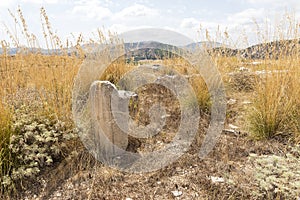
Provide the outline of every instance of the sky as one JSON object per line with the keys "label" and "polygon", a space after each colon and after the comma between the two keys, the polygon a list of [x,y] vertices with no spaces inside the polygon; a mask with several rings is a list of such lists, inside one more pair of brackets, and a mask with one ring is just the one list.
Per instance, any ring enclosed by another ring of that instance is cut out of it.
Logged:
{"label": "sky", "polygon": [[132,30],[143,28],[161,28],[171,30],[185,35],[196,41],[210,40],[225,43],[231,46],[238,47],[244,47],[255,44],[263,40],[272,40],[277,38],[273,34],[280,26],[283,30],[282,33],[289,35],[287,26],[289,21],[295,22],[294,29],[300,32],[300,0],[294,0],[186,0],[86,0],[0,0],[0,40],[4,40],[13,45],[6,30],[9,30],[13,35],[17,35],[21,43],[26,43],[8,10],[17,16],[17,9],[20,6],[27,24],[29,32],[34,34],[38,40],[41,47],[44,47],[45,43],[43,36],[40,8],[44,7],[49,18],[50,23],[54,33],[65,43],[67,39],[74,42],[81,33],[86,42],[90,38],[97,39],[97,30],[101,30],[106,36],[109,30],[114,33],[121,33]]}

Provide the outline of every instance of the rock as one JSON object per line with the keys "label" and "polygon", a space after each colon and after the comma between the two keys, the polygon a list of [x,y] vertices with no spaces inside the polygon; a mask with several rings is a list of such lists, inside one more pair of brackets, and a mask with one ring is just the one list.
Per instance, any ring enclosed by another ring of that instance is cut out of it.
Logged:
{"label": "rock", "polygon": [[212,176],[210,178],[213,183],[220,183],[224,182],[224,178],[220,177],[216,177]]}
{"label": "rock", "polygon": [[223,133],[227,134],[231,134],[237,136],[239,135],[239,132],[233,129],[225,129],[224,128]]}
{"label": "rock", "polygon": [[228,105],[232,105],[236,104],[237,100],[235,99],[229,99],[227,102]]}
{"label": "rock", "polygon": [[253,72],[258,76],[270,75],[275,74],[282,74],[287,73],[290,71],[288,70],[260,70]]}
{"label": "rock", "polygon": [[239,71],[242,72],[249,72],[250,70],[250,69],[242,66],[242,67],[239,68]]}
{"label": "rock", "polygon": [[247,105],[247,104],[251,104],[252,102],[248,100],[246,100],[242,102],[242,104]]}
{"label": "rock", "polygon": [[225,132],[226,134],[230,133],[228,134],[235,134],[237,132],[235,130],[231,129],[224,129],[223,132]]}
{"label": "rock", "polygon": [[171,191],[171,193],[172,193],[174,197],[178,197],[182,195],[183,194],[182,191],[174,190],[176,191]]}
{"label": "rock", "polygon": [[232,124],[227,125],[230,127],[228,128],[234,129],[238,129],[239,127]]}
{"label": "rock", "polygon": [[97,144],[98,152],[103,152],[103,157],[109,157],[113,155],[117,155],[118,148],[125,150],[128,144],[128,136],[126,131],[128,128],[129,113],[128,110],[128,102],[131,97],[137,95],[133,93],[128,91],[118,91],[115,86],[111,83],[107,81],[95,81],[90,88],[90,99],[92,115],[92,125],[94,132],[95,141]]}
{"label": "rock", "polygon": [[263,63],[260,61],[254,61],[249,64],[254,65],[258,65]]}
{"label": "rock", "polygon": [[56,197],[61,197],[63,195],[59,192],[57,192],[56,195]]}

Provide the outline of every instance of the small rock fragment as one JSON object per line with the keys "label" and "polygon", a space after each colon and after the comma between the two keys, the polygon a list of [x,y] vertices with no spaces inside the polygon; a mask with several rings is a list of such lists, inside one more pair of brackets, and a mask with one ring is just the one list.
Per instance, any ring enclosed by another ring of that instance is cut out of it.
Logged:
{"label": "small rock fragment", "polygon": [[242,66],[242,67],[239,68],[239,71],[242,72],[249,72],[250,70],[250,69]]}
{"label": "small rock fragment", "polygon": [[237,100],[235,99],[229,99],[227,102],[228,105],[232,105],[236,104]]}
{"label": "small rock fragment", "polygon": [[176,191],[171,191],[174,197],[178,197],[182,195],[182,191],[174,190]]}
{"label": "small rock fragment", "polygon": [[238,129],[239,127],[232,124],[227,125],[232,129]]}
{"label": "small rock fragment", "polygon": [[238,136],[239,134],[239,132],[233,129],[223,129],[223,133],[230,135],[233,135]]}
{"label": "small rock fragment", "polygon": [[253,102],[246,100],[242,102],[242,104],[247,105],[247,104],[251,104]]}
{"label": "small rock fragment", "polygon": [[212,176],[210,177],[212,182],[215,183],[220,183],[224,182],[224,179],[221,177],[216,177]]}

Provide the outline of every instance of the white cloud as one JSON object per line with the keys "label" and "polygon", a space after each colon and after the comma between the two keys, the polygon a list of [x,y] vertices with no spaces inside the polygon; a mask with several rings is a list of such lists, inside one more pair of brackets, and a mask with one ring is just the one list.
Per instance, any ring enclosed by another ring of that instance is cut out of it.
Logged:
{"label": "white cloud", "polygon": [[144,5],[138,4],[134,4],[134,5],[127,7],[122,10],[114,15],[114,19],[122,19],[129,18],[146,17],[157,16],[159,15],[159,11],[155,9],[150,8]]}
{"label": "white cloud", "polygon": [[109,31],[119,34],[125,32],[137,29],[149,28],[153,28],[151,26],[143,25],[136,25],[138,26],[133,25],[129,26],[131,25],[118,24],[114,24],[109,27]]}
{"label": "white cloud", "polygon": [[216,29],[219,27],[217,26],[225,28],[223,27],[227,26],[224,24],[220,24],[216,22],[210,21],[201,21],[194,18],[184,18],[181,22],[180,27],[183,29],[189,29],[193,31],[197,31],[201,29],[199,28],[206,29]]}
{"label": "white cloud", "polygon": [[206,33],[209,33],[209,35],[215,35],[215,34],[218,30],[218,26],[220,30],[225,30],[226,28],[226,23],[220,24],[214,21],[204,20],[198,20],[194,18],[184,18],[181,22],[180,27],[176,30],[178,31],[189,36],[191,38],[197,41],[206,40]]}
{"label": "white cloud", "polygon": [[[3,22],[9,26],[15,27],[6,9],[10,8],[14,14],[19,3],[29,27],[35,33],[40,30],[39,20],[35,20],[39,15],[39,8],[42,4],[46,10],[54,29],[57,28],[62,37],[70,33],[84,33],[85,36],[94,29],[101,27],[120,33],[126,31],[139,28],[152,27],[161,28],[163,27],[186,34],[194,39],[201,32],[204,37],[207,29],[213,38],[217,31],[223,33],[225,29],[234,40],[239,40],[243,30],[246,36],[252,39],[256,33],[256,27],[254,23],[256,21],[263,31],[268,21],[268,29],[272,30],[270,26],[275,26],[282,19],[285,12],[290,13],[295,15],[296,21],[300,22],[300,0],[225,0],[230,6],[216,6],[208,1],[198,2],[177,0],[171,3],[167,1],[147,0],[135,0],[131,1],[117,0],[0,0],[0,23]],[[7,38],[6,33],[0,28],[0,38]],[[229,4],[236,6],[233,11]]]}
{"label": "white cloud", "polygon": [[22,2],[26,3],[41,4],[55,4],[59,2],[61,3],[61,1],[57,0],[22,0]]}
{"label": "white cloud", "polygon": [[263,8],[255,9],[251,8],[234,14],[229,15],[227,18],[228,22],[233,25],[245,25],[250,24],[256,21],[258,23],[262,21],[267,17],[265,9]]}
{"label": "white cloud", "polygon": [[264,0],[246,0],[246,2],[253,5],[254,6],[267,6],[268,8],[275,9],[283,11],[288,8],[291,8],[296,10],[300,8],[300,1],[298,0]]}
{"label": "white cloud", "polygon": [[[269,3],[273,4],[272,3],[280,2],[280,0],[246,0],[246,2],[253,4],[271,4]],[[287,1],[289,0],[285,0]]]}
{"label": "white cloud", "polygon": [[87,1],[83,0],[84,1],[79,1],[74,4],[76,4],[71,11],[71,13],[80,17],[84,19],[102,20],[108,18],[112,16],[112,12],[108,8],[101,6],[99,1],[95,0],[91,0]]}
{"label": "white cloud", "polygon": [[184,18],[181,22],[180,27],[185,28],[190,28],[194,29],[195,27],[199,27],[200,25],[200,21],[196,20],[198,19],[192,18]]}
{"label": "white cloud", "polygon": [[274,5],[280,5],[291,4],[299,2],[298,0],[284,0],[286,1],[278,0],[246,0],[246,2],[253,4],[267,4],[271,6]]}
{"label": "white cloud", "polygon": [[6,9],[11,7],[15,5],[16,4],[16,0],[12,0],[8,1],[10,0],[6,0],[4,1],[0,1],[0,8],[6,8]]}
{"label": "white cloud", "polygon": [[118,33],[119,34],[126,31],[130,30],[131,29],[127,26],[123,24],[115,24],[111,25],[108,29],[109,29],[109,31]]}

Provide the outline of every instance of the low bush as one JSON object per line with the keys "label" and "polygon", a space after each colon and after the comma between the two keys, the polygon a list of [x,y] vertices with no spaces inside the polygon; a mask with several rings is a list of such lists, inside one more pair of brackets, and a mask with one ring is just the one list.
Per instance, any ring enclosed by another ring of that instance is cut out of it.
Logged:
{"label": "low bush", "polygon": [[12,105],[11,123],[8,132],[5,134],[1,133],[1,137],[6,136],[5,140],[2,143],[0,158],[2,171],[0,179],[3,192],[10,192],[20,186],[22,186],[23,181],[31,179],[35,177],[47,166],[51,166],[56,162],[60,162],[68,151],[68,141],[76,137],[77,134],[71,124],[65,123],[59,119],[49,107],[40,101],[34,101],[16,100]]}
{"label": "low bush", "polygon": [[253,190],[252,195],[256,197],[267,199],[295,199],[299,197],[300,193],[300,169],[299,160],[300,146],[295,146],[285,157],[281,156],[273,155],[264,155],[250,154],[250,161],[253,165],[255,185],[259,187],[259,191]]}

